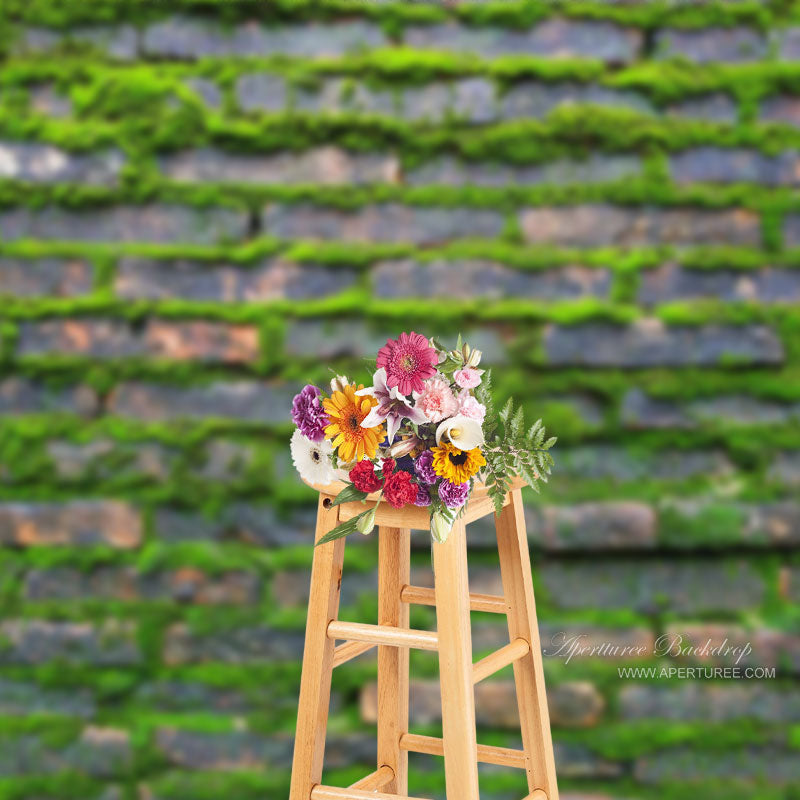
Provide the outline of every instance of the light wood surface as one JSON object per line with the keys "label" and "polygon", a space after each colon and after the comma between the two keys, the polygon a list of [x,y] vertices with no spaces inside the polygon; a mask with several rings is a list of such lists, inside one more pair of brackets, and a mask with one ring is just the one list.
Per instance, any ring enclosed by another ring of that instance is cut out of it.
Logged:
{"label": "light wood surface", "polygon": [[376,645],[371,643],[350,641],[335,647],[333,664],[334,668],[338,667],[363,654],[373,649]]}
{"label": "light wood surface", "polygon": [[[400,737],[408,732],[409,716],[409,648],[380,645],[378,649],[377,756],[378,767],[385,765],[393,770],[393,778],[385,788],[387,792],[403,795],[408,794],[408,753],[399,748]],[[401,600],[401,589],[410,579],[410,528],[379,527],[378,625],[405,629],[409,628],[410,607]]]}
{"label": "light wood surface", "polygon": [[[521,769],[526,769],[526,757],[524,751],[507,748],[477,744],[477,758],[479,762]],[[401,738],[400,747],[411,752],[440,756],[444,756],[444,744],[441,738],[413,734],[409,734]]]}
{"label": "light wood surface", "polygon": [[441,692],[446,788],[447,797],[456,800],[479,800],[474,688],[472,677],[472,652],[467,557],[466,529],[462,520],[457,520],[445,543],[433,542],[433,558],[439,650],[439,667]]}
{"label": "light wood surface", "polygon": [[394,771],[388,766],[382,766],[374,772],[353,784],[348,788],[365,791],[383,791],[390,783],[394,781],[395,775]]}
{"label": "light wood surface", "polygon": [[548,800],[547,794],[542,790],[536,790],[532,793],[524,800]]}
{"label": "light wood surface", "polygon": [[405,797],[392,794],[382,793],[352,789],[343,789],[319,785],[317,785],[310,794],[311,800],[424,800],[420,798]]}
{"label": "light wood surface", "polygon": [[436,632],[341,621],[336,621],[329,624],[327,630],[327,635],[330,640],[339,639],[370,643],[377,645],[390,645],[396,647],[412,648],[434,651],[438,649],[438,637]]}
{"label": "light wood surface", "polygon": [[541,647],[536,612],[530,560],[521,494],[519,488],[512,493],[512,500],[495,520],[503,588],[506,599],[509,636],[512,641],[521,638],[530,644],[529,654],[514,662],[514,673],[524,748],[528,757],[527,772],[529,791],[543,790],[549,800],[558,800],[558,792],[543,668]]}
{"label": "light wood surface", "polygon": [[530,650],[530,646],[526,639],[518,638],[477,662],[473,665],[473,680],[476,684],[528,654]]}
{"label": "light wood surface", "polygon": [[[506,605],[504,597],[486,594],[470,593],[470,607],[472,611],[478,611],[501,614],[506,614]],[[402,588],[401,597],[404,603],[431,606],[436,606],[435,590],[430,588],[407,585]]]}
{"label": "light wood surface", "polygon": [[[297,724],[289,800],[308,800],[313,786],[321,782],[334,655],[334,642],[326,636],[328,624],[338,616],[345,540],[342,538],[315,548],[313,559]],[[326,507],[327,495],[321,494],[319,500],[315,542],[338,524],[338,507]]]}

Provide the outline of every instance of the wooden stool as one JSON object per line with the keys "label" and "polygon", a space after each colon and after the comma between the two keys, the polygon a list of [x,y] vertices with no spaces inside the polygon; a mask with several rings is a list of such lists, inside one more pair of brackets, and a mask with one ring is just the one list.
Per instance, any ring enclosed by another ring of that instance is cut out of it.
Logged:
{"label": "wooden stool", "polygon": [[[408,507],[398,510],[381,501],[375,515],[379,531],[379,617],[377,625],[338,621],[345,538],[315,548],[313,564],[290,795],[291,800],[408,800],[408,751],[444,756],[447,800],[479,800],[478,761],[526,769],[529,793],[525,800],[558,800],[558,794],[529,555],[520,490],[520,480],[508,494],[501,514],[495,518],[504,597],[469,593],[468,582],[466,525],[495,511],[484,487],[476,484],[465,514],[458,520],[445,544],[433,543],[435,590],[410,585],[410,529],[429,529],[428,508]],[[348,788],[321,786],[332,669],[378,646],[378,715],[377,770]],[[474,684],[513,663],[524,750],[517,750],[476,744]],[[443,739],[409,734],[409,647],[439,652]],[[507,614],[510,643],[489,656],[472,664],[470,610]],[[344,484],[316,488],[320,491],[316,539],[366,508],[360,503],[330,504]],[[409,629],[409,607],[411,603],[436,607],[438,633]]]}

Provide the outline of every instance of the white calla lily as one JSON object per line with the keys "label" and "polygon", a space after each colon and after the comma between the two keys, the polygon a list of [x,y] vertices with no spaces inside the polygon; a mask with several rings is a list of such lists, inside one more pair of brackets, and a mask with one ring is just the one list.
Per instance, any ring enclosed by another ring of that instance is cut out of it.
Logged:
{"label": "white calla lily", "polygon": [[484,437],[481,425],[475,420],[462,415],[457,415],[441,422],[436,431],[436,441],[437,445],[441,444],[442,438],[446,435],[451,443],[460,450],[471,450],[484,444]]}

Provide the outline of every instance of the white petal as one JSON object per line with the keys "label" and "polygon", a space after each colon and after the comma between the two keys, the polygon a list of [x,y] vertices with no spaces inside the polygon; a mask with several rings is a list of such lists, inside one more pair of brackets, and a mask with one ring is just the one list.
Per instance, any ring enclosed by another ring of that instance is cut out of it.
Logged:
{"label": "white petal", "polygon": [[380,406],[374,406],[361,423],[361,427],[368,428],[372,428],[382,424],[385,418],[379,411]]}

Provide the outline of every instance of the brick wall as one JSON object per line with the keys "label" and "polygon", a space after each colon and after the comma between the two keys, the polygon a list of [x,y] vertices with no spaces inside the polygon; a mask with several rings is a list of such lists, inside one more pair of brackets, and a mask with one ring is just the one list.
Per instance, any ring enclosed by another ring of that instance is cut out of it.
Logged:
{"label": "brick wall", "polygon": [[[546,660],[560,774],[567,799],[794,798],[800,781],[798,678],[800,674],[800,202],[800,14],[796,2],[663,3],[403,2],[74,2],[5,0],[0,15],[0,645],[0,798],[139,800],[286,798],[313,530],[313,501],[288,462],[288,402],[304,380],[325,381],[329,369],[367,377],[363,359],[403,328],[450,336],[461,330],[495,367],[499,395],[514,393],[560,437],[555,477],[541,498],[527,500],[543,634],[584,633],[588,642],[649,647],[665,631],[753,645],[748,664],[778,668],[770,681],[620,680],[614,658]],[[375,663],[362,658],[335,676],[329,780],[344,786],[368,771],[374,753]],[[356,537],[348,553],[343,616],[368,620],[375,612],[375,542]],[[482,741],[514,744],[516,721],[509,675],[478,689]],[[414,654],[414,730],[435,733],[438,721],[435,661]],[[490,529],[477,524],[471,533],[473,584],[478,591],[499,591]],[[520,775],[492,769],[482,779],[486,799],[517,800],[526,792]],[[441,797],[440,763],[414,757],[413,793]],[[475,647],[484,653],[504,641],[502,626],[475,615]],[[418,535],[413,556],[417,581],[431,580],[426,539]],[[416,609],[415,625],[433,625],[429,610]]]}

